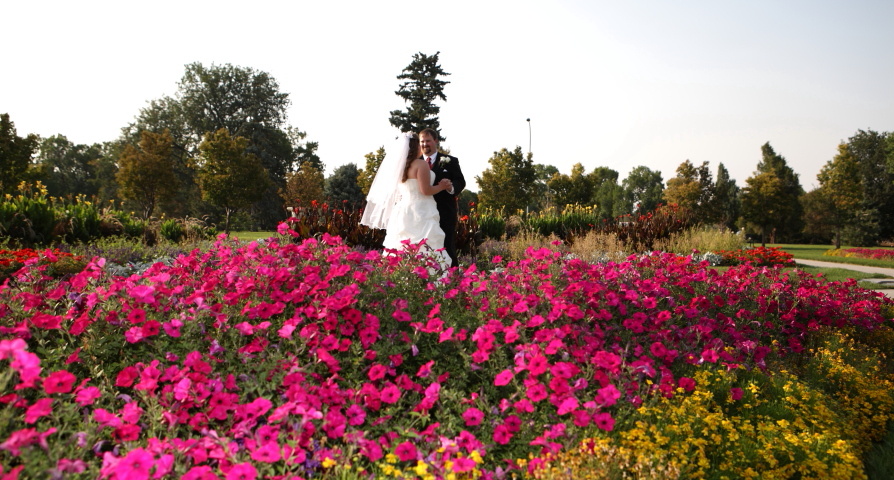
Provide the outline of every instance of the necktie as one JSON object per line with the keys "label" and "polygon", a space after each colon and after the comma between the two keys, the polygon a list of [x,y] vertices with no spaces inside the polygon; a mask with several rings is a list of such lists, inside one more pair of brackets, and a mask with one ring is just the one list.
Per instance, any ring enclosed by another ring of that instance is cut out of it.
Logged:
{"label": "necktie", "polygon": [[426,158],[428,165],[430,168],[431,169],[433,165],[431,157],[430,156]]}

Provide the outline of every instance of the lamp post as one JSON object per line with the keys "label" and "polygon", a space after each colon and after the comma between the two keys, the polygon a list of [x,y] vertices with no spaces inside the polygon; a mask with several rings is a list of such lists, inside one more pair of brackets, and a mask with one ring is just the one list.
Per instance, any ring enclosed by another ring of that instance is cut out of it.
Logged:
{"label": "lamp post", "polygon": [[528,124],[529,128],[529,158],[531,155],[531,120],[532,119],[528,118],[526,120]]}

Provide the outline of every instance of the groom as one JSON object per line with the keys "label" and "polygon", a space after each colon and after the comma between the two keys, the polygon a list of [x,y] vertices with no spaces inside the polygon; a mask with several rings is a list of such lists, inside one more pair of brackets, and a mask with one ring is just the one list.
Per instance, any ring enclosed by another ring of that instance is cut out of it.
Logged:
{"label": "groom", "polygon": [[449,155],[438,152],[440,137],[437,131],[428,127],[419,133],[420,144],[423,155],[422,159],[428,162],[435,175],[434,184],[445,178],[449,179],[452,183],[452,188],[446,191],[442,191],[434,195],[440,217],[440,226],[445,234],[444,247],[451,259],[451,267],[458,267],[456,251],[456,230],[458,215],[458,198],[466,184],[457,158]]}

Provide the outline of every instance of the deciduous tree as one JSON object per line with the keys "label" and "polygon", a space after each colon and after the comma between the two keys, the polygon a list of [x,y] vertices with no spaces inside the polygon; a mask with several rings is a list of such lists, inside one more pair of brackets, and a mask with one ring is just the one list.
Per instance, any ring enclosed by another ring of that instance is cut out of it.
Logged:
{"label": "deciduous tree", "polygon": [[[859,227],[864,214],[862,201],[864,197],[863,188],[860,175],[860,167],[855,156],[850,151],[849,143],[841,143],[838,147],[838,154],[831,160],[825,164],[817,176],[820,185],[818,189],[819,204],[823,209],[822,217],[825,225],[831,228],[836,248],[840,248],[844,230],[853,226]],[[816,222],[816,211],[810,219]]]}
{"label": "deciduous tree", "polygon": [[14,123],[10,120],[9,113],[0,114],[0,193],[11,193],[15,191],[19,182],[24,180],[35,152],[38,146],[39,139],[38,135],[30,134],[25,137],[18,137]]}
{"label": "deciduous tree", "polygon": [[365,168],[359,172],[357,181],[361,189],[362,194],[365,196],[369,193],[372,183],[380,166],[385,158],[386,153],[383,145],[375,152],[371,152],[365,155]]}
{"label": "deciduous tree", "polygon": [[485,169],[480,176],[476,176],[476,181],[480,188],[479,194],[480,206],[499,210],[503,209],[507,214],[514,214],[519,211],[525,211],[534,203],[532,197],[536,176],[531,155],[523,155],[520,145],[511,152],[505,148],[495,153],[489,160],[490,167]]}
{"label": "deciduous tree", "polygon": [[662,201],[662,196],[664,189],[664,182],[660,171],[654,171],[644,166],[636,166],[621,183],[621,204],[619,209],[622,214],[638,212],[646,212],[653,211]]}
{"label": "deciduous tree", "polygon": [[102,147],[97,144],[90,146],[82,144],[75,144],[62,135],[55,135],[41,140],[35,166],[36,171],[35,175],[45,184],[50,195],[60,197],[68,197],[83,194],[91,197],[97,194],[95,163],[102,155]]}
{"label": "deciduous tree", "polygon": [[142,132],[141,139],[138,147],[127,145],[120,156],[116,177],[119,187],[119,193],[124,200],[134,202],[140,210],[143,217],[147,219],[151,217],[160,199],[170,195],[177,190],[177,181],[174,171],[174,164],[172,156],[173,140],[169,132],[166,130],[160,134],[147,131]]}
{"label": "deciduous tree", "polygon": [[197,167],[199,184],[204,200],[223,209],[225,214],[224,232],[229,232],[231,214],[239,210],[245,209],[258,200],[269,188],[269,177],[263,165],[256,155],[247,152],[248,140],[243,137],[232,137],[224,127],[215,132],[207,134],[199,147],[200,155]]}

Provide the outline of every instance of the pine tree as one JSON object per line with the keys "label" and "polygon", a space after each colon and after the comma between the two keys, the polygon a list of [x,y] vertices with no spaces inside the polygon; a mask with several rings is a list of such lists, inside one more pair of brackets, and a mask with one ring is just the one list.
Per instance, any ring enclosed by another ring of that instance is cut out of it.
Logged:
{"label": "pine tree", "polygon": [[[403,99],[409,105],[406,111],[398,110],[391,111],[390,123],[402,132],[418,132],[425,128],[432,128],[440,133],[440,123],[438,115],[441,108],[433,102],[438,99],[445,101],[444,87],[450,82],[438,78],[451,75],[444,71],[438,63],[439,51],[430,56],[420,53],[414,54],[412,61],[397,78],[403,82],[395,93]],[[441,138],[442,143],[446,138],[442,133]]]}

